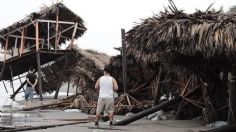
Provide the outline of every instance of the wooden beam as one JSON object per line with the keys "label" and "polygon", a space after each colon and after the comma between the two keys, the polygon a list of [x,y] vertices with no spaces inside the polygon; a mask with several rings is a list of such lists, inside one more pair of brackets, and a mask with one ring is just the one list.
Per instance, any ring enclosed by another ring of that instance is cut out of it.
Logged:
{"label": "wooden beam", "polygon": [[17,50],[17,48],[18,38],[15,38],[15,44],[13,50],[13,56],[18,55],[15,51]]}
{"label": "wooden beam", "polygon": [[42,92],[42,82],[41,67],[40,60],[39,45],[39,25],[37,20],[36,23],[36,53],[37,61],[38,75],[38,83],[39,89],[40,101],[43,101]]}
{"label": "wooden beam", "polygon": [[24,28],[22,32],[21,38],[20,51],[20,58],[22,54],[23,54],[24,46]]}
{"label": "wooden beam", "polygon": [[[1,36],[3,37],[7,36],[17,31],[21,32],[19,31],[21,30],[31,25],[32,25],[32,23],[28,23],[30,24],[27,24],[16,29]],[[35,22],[37,21],[32,21]]]}
{"label": "wooden beam", "polygon": [[7,36],[5,47],[4,62],[4,64],[6,60],[6,56],[8,45],[9,37]]}
{"label": "wooden beam", "polygon": [[65,24],[73,25],[77,23],[75,22],[61,21],[57,20],[59,21],[50,20],[47,20],[37,19],[38,22],[51,23]]}
{"label": "wooden beam", "polygon": [[[9,35],[9,37],[14,38],[22,38],[22,37],[23,36],[14,35]],[[32,40],[36,40],[36,38],[30,37],[28,37],[24,36],[23,38],[25,39]],[[39,38],[39,40],[43,41],[45,39]]]}
{"label": "wooden beam", "polygon": [[71,49],[74,41],[74,36],[75,38],[76,31],[78,24],[79,23],[76,23],[74,29],[71,40],[69,47],[70,45],[70,49]]}
{"label": "wooden beam", "polygon": [[10,98],[13,99],[14,99],[17,94],[17,92],[18,94],[20,90],[26,85],[27,81],[26,80],[18,87],[20,88],[16,88],[18,89],[12,94]]}
{"label": "wooden beam", "polygon": [[10,81],[10,85],[12,89],[12,90],[14,94],[15,89],[14,91],[14,87],[12,79]]}
{"label": "wooden beam", "polygon": [[[67,31],[73,28],[75,25],[73,25],[64,30],[60,32],[62,34]],[[56,37],[56,35],[55,35],[51,37],[50,36],[49,40]]]}
{"label": "wooden beam", "polygon": [[47,22],[47,33],[48,31],[47,38],[48,50],[50,49],[50,38],[49,40],[50,36],[50,30],[49,26],[50,26],[49,22]]}
{"label": "wooden beam", "polygon": [[40,54],[37,50],[36,54],[37,58],[37,62],[38,74],[38,83],[39,89],[40,101],[43,101],[42,90],[42,74],[41,69],[40,58]]}
{"label": "wooden beam", "polygon": [[55,43],[55,50],[57,50],[58,46],[58,42],[57,44],[58,38],[58,33],[59,23],[58,25],[59,17],[59,8],[57,8],[56,21],[56,30],[55,28],[56,32]]}
{"label": "wooden beam", "polygon": [[2,81],[5,89],[8,94],[8,91],[5,84],[4,80]]}
{"label": "wooden beam", "polygon": [[121,29],[122,43],[122,63],[123,77],[123,85],[124,93],[127,93],[127,64],[126,55],[126,51],[125,44],[126,46],[125,42],[126,44],[125,39],[125,30],[123,29]]}
{"label": "wooden beam", "polygon": [[70,80],[68,80],[68,84],[67,93],[67,97],[69,94],[70,84]]}
{"label": "wooden beam", "polygon": [[36,23],[36,28],[35,26],[36,30],[35,29],[36,33],[36,40],[35,38],[36,42],[36,51],[39,51],[39,25],[37,20]]}
{"label": "wooden beam", "polygon": [[176,98],[169,101],[166,101],[158,105],[151,108],[145,110],[138,113],[123,120],[117,122],[113,125],[119,126],[126,125],[131,123],[142,118],[151,114],[155,112],[164,108],[166,108],[173,105],[178,103],[179,102],[183,99],[181,96],[177,96]]}

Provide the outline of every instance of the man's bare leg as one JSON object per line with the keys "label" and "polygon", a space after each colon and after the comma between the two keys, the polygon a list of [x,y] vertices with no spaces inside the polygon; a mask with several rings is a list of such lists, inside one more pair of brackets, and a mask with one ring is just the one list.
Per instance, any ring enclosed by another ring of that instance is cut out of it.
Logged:
{"label": "man's bare leg", "polygon": [[111,125],[113,125],[114,112],[110,112],[109,115],[110,126]]}
{"label": "man's bare leg", "polygon": [[95,124],[95,126],[99,126],[98,122],[100,118],[100,113],[96,113]]}

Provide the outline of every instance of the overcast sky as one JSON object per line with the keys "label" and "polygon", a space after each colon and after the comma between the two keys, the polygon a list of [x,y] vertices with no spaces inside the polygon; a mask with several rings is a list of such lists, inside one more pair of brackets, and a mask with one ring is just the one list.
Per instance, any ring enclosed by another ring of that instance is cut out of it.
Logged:
{"label": "overcast sky", "polygon": [[[155,14],[164,9],[163,7],[168,5],[168,0],[63,0],[63,3],[83,19],[88,30],[82,37],[78,39],[77,43],[80,48],[88,49],[92,49],[112,55],[118,54],[118,52],[112,48],[115,47],[121,47],[121,36],[120,29],[123,28],[127,30],[131,29],[135,25],[134,22],[140,22],[140,20],[151,16]],[[0,7],[0,29],[10,25],[15,22],[20,20],[28,15],[32,12],[39,11],[43,4],[48,6],[57,0],[2,0]],[[185,10],[187,13],[191,13],[195,11],[195,9],[206,10],[208,6],[212,3],[214,3],[213,8],[218,9],[222,6],[224,11],[228,11],[231,6],[236,5],[236,0],[173,0],[176,4],[177,8]]]}

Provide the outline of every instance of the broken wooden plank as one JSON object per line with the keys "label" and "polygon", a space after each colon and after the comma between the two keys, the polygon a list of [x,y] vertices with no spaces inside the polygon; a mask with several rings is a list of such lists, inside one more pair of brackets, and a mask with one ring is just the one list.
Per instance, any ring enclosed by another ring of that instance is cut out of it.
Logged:
{"label": "broken wooden plank", "polygon": [[151,114],[157,111],[172,105],[176,104],[182,100],[183,98],[180,96],[176,97],[175,99],[168,101],[162,103],[158,105],[143,111],[136,114],[132,116],[120,121],[115,123],[114,125],[118,126],[130,124],[131,123],[142,118]]}

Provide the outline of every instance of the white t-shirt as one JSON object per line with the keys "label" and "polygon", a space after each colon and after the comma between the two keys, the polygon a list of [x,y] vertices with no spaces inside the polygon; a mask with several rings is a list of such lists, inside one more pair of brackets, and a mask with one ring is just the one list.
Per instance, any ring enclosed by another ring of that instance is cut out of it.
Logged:
{"label": "white t-shirt", "polygon": [[99,86],[100,88],[99,93],[99,97],[106,98],[113,98],[113,82],[112,84],[113,78],[110,76],[102,76],[99,80]]}

